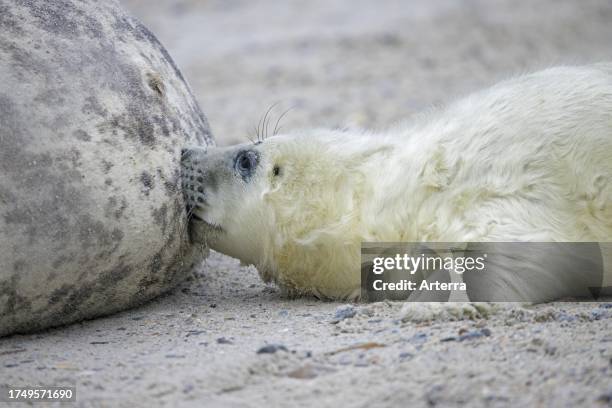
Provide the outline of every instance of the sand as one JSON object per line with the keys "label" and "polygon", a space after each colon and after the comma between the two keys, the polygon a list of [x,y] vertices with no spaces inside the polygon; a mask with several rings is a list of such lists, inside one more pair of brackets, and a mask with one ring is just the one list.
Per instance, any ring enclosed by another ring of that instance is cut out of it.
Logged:
{"label": "sand", "polygon": [[[71,385],[77,387],[77,406],[192,406],[237,407],[284,406],[606,406],[612,404],[612,303],[557,302],[538,306],[500,305],[487,316],[466,316],[460,320],[412,321],[405,304],[389,302],[350,305],[306,299],[284,300],[276,288],[262,283],[255,270],[214,252],[189,281],[166,296],[134,310],[41,333],[0,338],[0,383],[15,385]],[[514,74],[563,63],[582,63],[610,59],[612,36],[612,3],[605,1],[439,1],[378,1],[357,0],[264,2],[238,1],[130,1],[125,2],[160,38],[181,67],[209,120],[220,145],[246,141],[267,109],[274,103],[273,121],[286,109],[292,108],[282,121],[283,129],[319,126],[360,126],[380,128]]]}

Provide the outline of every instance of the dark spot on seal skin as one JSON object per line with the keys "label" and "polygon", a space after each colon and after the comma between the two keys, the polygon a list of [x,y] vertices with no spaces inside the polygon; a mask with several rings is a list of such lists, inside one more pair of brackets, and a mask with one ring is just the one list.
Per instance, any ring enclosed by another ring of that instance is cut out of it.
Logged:
{"label": "dark spot on seal skin", "polygon": [[128,203],[126,198],[124,196],[121,200],[121,204],[117,210],[115,212],[115,217],[116,219],[120,219],[123,215],[128,206]]}
{"label": "dark spot on seal skin", "polygon": [[101,123],[97,126],[100,132],[103,132],[107,129],[119,129],[123,132],[126,139],[131,140],[137,140],[142,144],[151,148],[156,146],[155,129],[153,124],[149,119],[149,113],[144,111],[142,107],[132,104],[126,107],[128,114],[117,115],[113,116],[110,121]]}
{"label": "dark spot on seal skin", "polygon": [[162,266],[162,257],[161,253],[157,253],[153,258],[151,262],[150,269],[153,274],[157,273],[161,270]]}
{"label": "dark spot on seal skin", "polygon": [[144,194],[148,196],[150,191],[155,188],[154,187],[154,180],[153,178],[148,172],[144,171],[141,175],[140,179],[144,187],[143,192]]}
{"label": "dark spot on seal skin", "polygon": [[168,208],[167,204],[163,204],[161,207],[152,211],[152,215],[157,225],[161,226],[162,234],[164,235],[166,234],[166,230],[168,222]]}
{"label": "dark spot on seal skin", "polygon": [[175,197],[175,195],[179,189],[179,185],[181,178],[180,176],[181,172],[179,168],[175,169],[169,177],[165,175],[161,168],[156,168],[157,175],[163,182],[163,186],[167,197]]}
{"label": "dark spot on seal skin", "polygon": [[105,178],[105,185],[110,186],[111,186],[113,181],[112,180],[111,178],[107,178],[106,180]]}
{"label": "dark spot on seal skin", "polygon": [[91,136],[85,131],[81,129],[78,129],[73,132],[73,136],[79,140],[86,142],[92,141],[91,140]]}
{"label": "dark spot on seal skin", "polygon": [[80,160],[82,155],[80,151],[75,148],[71,148],[69,153],[65,155],[60,155],[59,158],[61,159],[68,160],[72,163],[72,167],[75,169],[80,167],[82,163]]}
{"label": "dark spot on seal skin", "polygon": [[49,303],[50,305],[54,305],[63,300],[70,292],[72,288],[72,286],[64,284],[59,288],[53,291],[50,296],[49,299]]}
{"label": "dark spot on seal skin", "polygon": [[165,137],[169,137],[170,135],[170,131],[168,127],[166,118],[163,116],[158,115],[154,115],[152,119],[159,128],[161,131],[163,136]]}
{"label": "dark spot on seal skin", "polygon": [[95,96],[89,96],[85,98],[85,102],[82,107],[81,112],[87,115],[91,114],[95,114],[102,117],[106,117],[108,114],[108,110],[102,106],[98,100]]}
{"label": "dark spot on seal skin", "polygon": [[4,297],[6,299],[4,303],[4,309],[0,309],[0,316],[8,316],[17,312],[26,313],[30,313],[32,307],[31,305],[31,301],[25,297],[18,294],[17,289],[20,275],[14,275],[8,280],[0,281],[0,299]]}
{"label": "dark spot on seal skin", "polygon": [[110,218],[120,219],[124,212],[127,207],[127,201],[125,197],[122,197],[120,201],[117,196],[110,196],[104,208],[104,213],[105,217]]}
{"label": "dark spot on seal skin", "polygon": [[113,241],[118,242],[122,241],[124,234],[120,229],[116,228],[111,232],[111,236],[113,240]]}
{"label": "dark spot on seal skin", "polygon": [[104,159],[102,159],[102,166],[104,174],[108,174],[114,165],[114,163]]}
{"label": "dark spot on seal skin", "polygon": [[103,273],[97,283],[102,286],[105,287],[116,285],[116,283],[126,278],[131,273],[132,267],[128,265],[121,265],[105,273]]}

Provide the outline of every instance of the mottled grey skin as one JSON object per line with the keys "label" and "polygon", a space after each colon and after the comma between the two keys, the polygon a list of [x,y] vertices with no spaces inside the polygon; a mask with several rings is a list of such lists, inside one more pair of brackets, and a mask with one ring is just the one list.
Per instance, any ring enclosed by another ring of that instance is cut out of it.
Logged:
{"label": "mottled grey skin", "polygon": [[180,188],[180,152],[183,145],[206,145],[214,143],[207,123],[182,76],[164,48],[143,25],[125,13],[114,1],[78,0],[0,0],[0,335],[36,330],[115,312],[147,300],[169,289],[185,276],[202,254],[188,243],[184,205]]}

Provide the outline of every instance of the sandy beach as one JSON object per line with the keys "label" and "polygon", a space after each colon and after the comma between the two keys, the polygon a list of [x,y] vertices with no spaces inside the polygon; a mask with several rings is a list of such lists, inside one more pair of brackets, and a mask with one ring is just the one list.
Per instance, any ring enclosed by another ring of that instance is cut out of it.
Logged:
{"label": "sandy beach", "polygon": [[[402,302],[346,304],[312,299],[285,300],[276,287],[262,283],[253,267],[240,266],[238,261],[213,252],[186,282],[170,293],[139,308],[102,318],[30,335],[17,335],[0,339],[0,384],[76,386],[77,406],[311,407],[478,406],[612,406],[612,301],[593,303],[558,302],[532,306],[513,304],[497,305],[482,315],[465,314],[454,320],[445,315],[431,321],[417,321]],[[553,65],[612,60],[612,3],[605,1],[438,1],[295,1],[162,1],[124,0],[123,4],[144,22],[161,40],[182,70],[209,121],[219,145],[248,141],[262,117],[273,104],[272,121],[290,108],[281,123],[282,129],[346,126],[381,128],[511,76]]]}

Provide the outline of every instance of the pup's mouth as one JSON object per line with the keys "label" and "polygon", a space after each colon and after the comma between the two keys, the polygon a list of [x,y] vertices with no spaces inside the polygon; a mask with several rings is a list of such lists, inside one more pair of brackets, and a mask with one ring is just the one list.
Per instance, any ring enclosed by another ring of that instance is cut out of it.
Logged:
{"label": "pup's mouth", "polygon": [[209,231],[221,232],[223,231],[222,227],[216,224],[211,223],[205,220],[201,217],[194,213],[191,213],[189,220],[190,224],[192,224],[195,229],[203,229]]}
{"label": "pup's mouth", "polygon": [[191,220],[194,220],[198,222],[202,222],[206,223],[206,221],[204,220],[196,214],[191,214]]}

